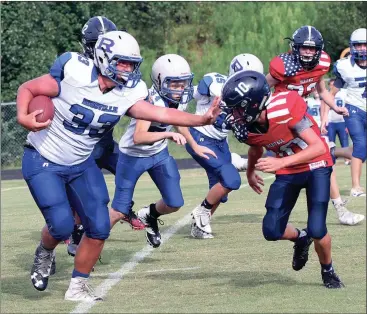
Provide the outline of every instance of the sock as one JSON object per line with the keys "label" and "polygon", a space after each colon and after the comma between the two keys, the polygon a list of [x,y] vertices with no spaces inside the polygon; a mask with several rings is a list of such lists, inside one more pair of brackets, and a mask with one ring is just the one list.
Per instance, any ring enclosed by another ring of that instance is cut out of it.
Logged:
{"label": "sock", "polygon": [[329,272],[333,270],[332,263],[332,262],[329,264],[323,264],[319,263],[321,264],[321,268],[323,272]]}
{"label": "sock", "polygon": [[207,209],[212,209],[214,205],[210,204],[207,200],[208,199],[204,199],[204,200],[201,205],[202,206],[206,208]]}
{"label": "sock", "polygon": [[339,205],[343,203],[343,202],[340,196],[339,197],[335,199],[331,199],[332,202],[335,208],[336,205]]}
{"label": "sock", "polygon": [[74,269],[72,273],[72,278],[79,277],[85,278],[89,278],[89,274],[82,273]]}
{"label": "sock", "polygon": [[156,204],[154,203],[155,204],[150,204],[150,215],[154,218],[158,218],[162,215],[157,211],[156,206]]}
{"label": "sock", "polygon": [[41,241],[40,245],[42,249],[50,253],[51,252],[55,249],[49,249],[45,247],[42,241]]}

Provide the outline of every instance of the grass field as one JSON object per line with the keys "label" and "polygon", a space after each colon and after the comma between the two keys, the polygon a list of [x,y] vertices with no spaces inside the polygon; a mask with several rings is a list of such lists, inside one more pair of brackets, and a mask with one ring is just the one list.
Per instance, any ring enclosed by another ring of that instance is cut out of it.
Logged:
{"label": "grass field", "polygon": [[[102,264],[97,263],[90,284],[106,292],[106,301],[93,305],[78,304],[64,301],[63,297],[68,285],[73,267],[73,260],[67,255],[65,244],[57,248],[57,273],[51,277],[47,291],[39,292],[32,287],[29,276],[34,252],[39,240],[43,219],[23,181],[3,181],[1,189],[2,202],[1,313],[65,313],[76,312],[105,313],[366,313],[366,222],[352,227],[339,224],[332,206],[329,207],[328,228],[333,240],[333,258],[335,269],[346,285],[346,289],[328,290],[322,286],[319,263],[314,249],[306,267],[299,272],[292,271],[291,264],[293,251],[291,242],[268,242],[263,239],[261,229],[266,193],[273,179],[270,175],[264,174],[266,186],[265,193],[259,197],[246,185],[231,195],[229,202],[219,208],[212,221],[212,227],[216,238],[209,240],[196,240],[189,237],[189,213],[203,198],[207,190],[205,171],[197,170],[182,171],[182,187],[186,204],[179,212],[163,217],[165,224],[161,228],[164,241],[161,247],[155,250],[145,245],[145,231],[133,231],[125,224],[115,226],[102,254]],[[157,199],[160,195],[148,176],[143,176],[137,186],[135,198],[136,209]],[[305,198],[302,194],[291,216],[291,220],[297,227],[304,227],[307,219]],[[348,195],[351,181],[349,166],[337,165],[338,179],[343,195]],[[350,210],[365,214],[366,198],[350,199],[348,205]],[[114,177],[106,176],[111,198],[114,190]],[[362,184],[366,186],[365,178]]]}

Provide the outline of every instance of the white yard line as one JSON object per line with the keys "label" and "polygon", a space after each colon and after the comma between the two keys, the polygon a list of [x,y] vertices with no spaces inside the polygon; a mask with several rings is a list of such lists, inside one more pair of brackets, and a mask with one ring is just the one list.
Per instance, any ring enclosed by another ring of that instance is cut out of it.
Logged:
{"label": "white yard line", "polygon": [[[100,296],[105,297],[108,292],[112,289],[112,287],[119,283],[123,277],[132,272],[135,267],[148,256],[152,254],[155,249],[149,245],[146,245],[142,250],[138,252],[133,256],[131,260],[123,264],[120,269],[116,272],[108,274],[109,278],[104,280],[96,289],[96,291]],[[162,242],[160,247],[162,247],[166,241],[167,241],[176,233],[183,227],[190,222],[191,216],[191,212],[179,220],[167,230],[162,233]],[[87,313],[97,302],[81,302],[69,313]],[[241,184],[240,189],[250,186],[247,184]],[[267,177],[263,178],[265,180],[270,179],[275,177],[272,175]]]}
{"label": "white yard line", "polygon": [[12,191],[10,190],[24,189],[29,187],[27,186],[20,186],[16,187],[13,187],[9,188],[1,189],[1,192]]}

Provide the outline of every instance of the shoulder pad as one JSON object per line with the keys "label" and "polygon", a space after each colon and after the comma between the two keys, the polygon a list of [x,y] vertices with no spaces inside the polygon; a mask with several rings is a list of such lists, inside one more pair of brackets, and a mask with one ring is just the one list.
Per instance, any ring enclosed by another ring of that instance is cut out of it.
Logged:
{"label": "shoulder pad", "polygon": [[148,97],[148,90],[146,84],[143,80],[140,80],[138,84],[133,88],[123,88],[123,94],[126,98],[132,105],[141,100],[146,100]]}
{"label": "shoulder pad", "polygon": [[94,65],[93,60],[89,59],[83,55],[75,52],[66,52],[57,58],[51,68],[50,71],[51,76],[55,78],[58,83],[62,81],[72,86],[79,87],[87,85],[96,80],[98,76],[98,72],[96,67]]}

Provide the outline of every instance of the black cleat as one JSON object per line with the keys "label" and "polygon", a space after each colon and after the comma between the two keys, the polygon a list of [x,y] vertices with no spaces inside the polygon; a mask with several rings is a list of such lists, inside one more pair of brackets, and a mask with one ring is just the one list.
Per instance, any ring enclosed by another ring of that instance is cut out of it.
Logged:
{"label": "black cleat", "polygon": [[345,287],[345,286],[337,275],[334,271],[333,269],[329,271],[325,271],[321,270],[322,279],[325,287],[331,289],[336,289]]}
{"label": "black cleat", "polygon": [[163,225],[163,221],[157,218],[152,217],[150,214],[150,208],[151,207],[147,206],[139,210],[137,214],[138,218],[146,225],[146,233],[147,243],[151,245],[152,247],[156,248],[160,246],[161,242],[161,236],[159,231],[158,222],[162,225]]}
{"label": "black cleat", "polygon": [[308,236],[307,233],[306,229],[304,229],[300,232],[305,232],[306,234],[306,235],[303,236],[298,238],[294,245],[294,251],[292,264],[292,268],[296,271],[298,271],[302,269],[306,264],[308,260],[309,249],[311,244],[312,244],[313,240],[312,238]]}
{"label": "black cleat", "polygon": [[74,229],[70,237],[70,242],[67,247],[67,251],[69,255],[74,257],[76,253],[77,248],[81,240],[84,233],[84,229],[82,225],[80,225],[76,224],[75,226],[74,224]]}
{"label": "black cleat", "polygon": [[52,262],[50,273],[50,275],[54,275],[56,272],[56,259],[54,258]]}
{"label": "black cleat", "polygon": [[36,249],[34,261],[31,271],[31,281],[35,289],[40,291],[44,291],[47,287],[48,283],[48,279],[50,275],[53,262],[55,258],[55,254],[54,250],[50,251],[45,250],[40,244]]}

